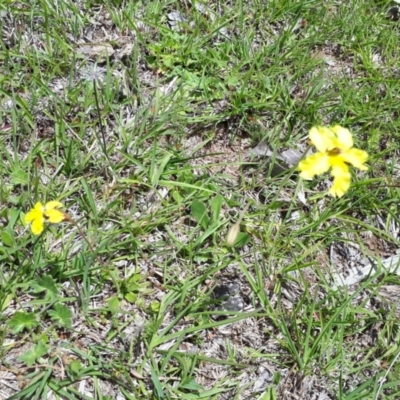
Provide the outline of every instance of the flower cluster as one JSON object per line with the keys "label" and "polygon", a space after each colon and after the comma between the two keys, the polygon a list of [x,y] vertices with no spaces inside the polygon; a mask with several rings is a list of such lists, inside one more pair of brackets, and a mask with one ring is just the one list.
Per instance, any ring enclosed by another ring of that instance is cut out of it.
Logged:
{"label": "flower cluster", "polygon": [[64,206],[60,202],[56,201],[49,201],[43,206],[41,202],[37,202],[33,208],[27,213],[25,219],[25,223],[27,224],[31,223],[31,229],[34,235],[38,235],[43,232],[45,222],[56,223],[62,222],[65,218],[65,214],[58,209]]}
{"label": "flower cluster", "polygon": [[351,180],[351,174],[349,168],[349,164],[361,170],[366,170],[369,168],[365,164],[368,158],[368,154],[364,151],[353,147],[353,139],[349,130],[338,125],[331,127],[324,127],[320,126],[312,128],[309,133],[309,137],[311,142],[316,148],[318,152],[307,157],[299,163],[298,168],[300,175],[303,179],[310,180],[315,176],[322,174],[331,169],[331,173],[334,179],[329,192],[333,197],[341,197],[346,193],[350,186]]}

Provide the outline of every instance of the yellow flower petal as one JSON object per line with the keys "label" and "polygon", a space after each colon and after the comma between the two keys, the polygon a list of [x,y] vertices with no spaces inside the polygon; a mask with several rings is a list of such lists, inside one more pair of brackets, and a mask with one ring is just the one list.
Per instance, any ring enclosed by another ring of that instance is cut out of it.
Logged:
{"label": "yellow flower petal", "polygon": [[351,176],[350,173],[348,165],[342,160],[340,158],[336,157],[331,157],[332,161],[331,159],[330,165],[332,166],[332,170],[331,172],[332,176],[340,178],[342,176]]}
{"label": "yellow flower petal", "polygon": [[315,175],[319,175],[328,171],[330,167],[329,162],[329,158],[327,154],[321,153],[317,153],[312,155],[311,155],[306,158],[300,162],[298,166],[298,170],[301,171],[300,176],[304,179],[308,180],[312,179]]}
{"label": "yellow flower petal", "polygon": [[25,223],[27,224],[38,218],[43,218],[43,205],[39,202],[35,204],[34,208],[33,208],[26,214],[25,219]]}
{"label": "yellow flower petal", "polygon": [[341,162],[337,162],[332,168],[331,174],[334,178],[333,183],[330,189],[329,188],[329,193],[334,197],[341,197],[347,192],[350,187],[351,181],[351,175],[348,167],[345,163]]}
{"label": "yellow flower petal", "polygon": [[333,126],[329,129],[336,135],[336,142],[335,147],[342,150],[347,150],[353,147],[353,140],[352,135],[349,130],[338,125]]}
{"label": "yellow flower petal", "polygon": [[32,221],[31,228],[33,234],[38,235],[43,232],[44,226],[44,218],[37,218]]}
{"label": "yellow flower petal", "polygon": [[63,213],[57,209],[63,207],[62,203],[61,203],[57,201],[50,201],[45,204],[44,209],[45,209],[44,214],[47,220],[52,223],[58,223],[64,220],[65,217]]}
{"label": "yellow flower petal", "polygon": [[317,126],[319,127],[312,127],[309,133],[309,137],[312,143],[318,151],[323,153],[329,150],[331,150],[335,147],[335,143],[336,136],[329,128],[325,127]]}
{"label": "yellow flower petal", "polygon": [[341,154],[341,158],[346,162],[361,170],[368,170],[368,167],[364,164],[368,159],[368,153],[362,150],[354,148],[351,148]]}
{"label": "yellow flower petal", "polygon": [[46,203],[44,209],[45,207],[45,211],[46,211],[57,208],[61,208],[63,207],[62,203],[61,203],[57,201],[50,201]]}
{"label": "yellow flower petal", "polygon": [[348,190],[350,188],[351,178],[339,177],[341,178],[335,178],[331,187],[328,192],[334,197],[338,197],[339,198],[343,196]]}
{"label": "yellow flower petal", "polygon": [[26,214],[25,219],[25,223],[28,224],[42,215],[42,213],[38,214],[36,210],[32,209]]}
{"label": "yellow flower petal", "polygon": [[55,209],[49,209],[51,210],[47,210],[44,214],[48,221],[52,223],[58,223],[63,221],[65,217],[64,218],[64,214],[60,211]]}

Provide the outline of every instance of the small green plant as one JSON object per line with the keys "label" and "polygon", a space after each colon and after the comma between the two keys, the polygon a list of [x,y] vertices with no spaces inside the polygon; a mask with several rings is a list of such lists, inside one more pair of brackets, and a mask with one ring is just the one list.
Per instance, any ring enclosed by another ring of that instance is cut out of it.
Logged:
{"label": "small green plant", "polygon": [[120,280],[118,284],[119,286],[120,293],[128,302],[135,303],[137,300],[139,295],[149,295],[152,291],[148,286],[150,285],[145,281],[145,277],[138,272],[134,272],[124,279]]}
{"label": "small green plant", "polygon": [[23,362],[29,367],[33,366],[36,361],[41,362],[42,362],[42,357],[48,353],[49,349],[49,347],[45,344],[43,340],[39,340],[39,342],[31,347],[31,348],[18,358],[19,360]]}

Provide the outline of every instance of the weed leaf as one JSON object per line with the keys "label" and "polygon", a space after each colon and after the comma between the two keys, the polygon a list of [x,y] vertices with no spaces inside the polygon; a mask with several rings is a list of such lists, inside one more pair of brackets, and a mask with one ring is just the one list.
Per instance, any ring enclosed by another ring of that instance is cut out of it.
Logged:
{"label": "weed leaf", "polygon": [[49,310],[48,314],[49,314],[52,320],[59,325],[67,328],[71,328],[72,322],[72,314],[71,310],[67,307],[62,305],[63,304],[55,304],[54,309],[55,310]]}
{"label": "weed leaf", "polygon": [[8,324],[14,333],[18,333],[24,330],[25,329],[31,329],[37,326],[38,324],[37,320],[36,319],[35,314],[31,313],[21,312],[23,311],[17,311],[11,319],[9,320]]}

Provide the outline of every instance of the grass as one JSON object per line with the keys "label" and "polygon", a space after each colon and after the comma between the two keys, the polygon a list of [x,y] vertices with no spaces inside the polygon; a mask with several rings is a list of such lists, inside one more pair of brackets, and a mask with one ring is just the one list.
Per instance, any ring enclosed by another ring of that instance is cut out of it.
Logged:
{"label": "grass", "polygon": [[[287,399],[291,398],[370,399],[397,399],[400,395],[398,276],[382,269],[353,287],[335,288],[332,283],[334,273],[371,261],[379,263],[399,249],[398,174],[399,135],[398,22],[386,18],[389,1],[233,1],[225,2],[127,1],[33,2],[8,0],[1,4],[0,97],[1,216],[0,269],[0,399]],[[340,201],[327,196],[327,180],[301,181],[293,167],[277,175],[272,166],[284,149],[306,150],[308,129],[317,124],[337,124],[351,128],[357,147],[369,152],[369,172],[354,175],[351,190]],[[77,224],[48,225],[40,236],[33,236],[23,222],[26,212],[38,201],[59,200]],[[265,142],[273,152],[272,158],[247,156],[248,149]],[[244,212],[235,246],[225,246],[226,234]]]}

